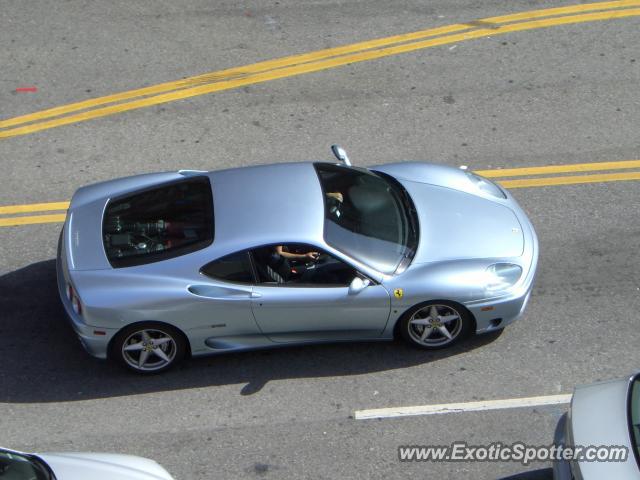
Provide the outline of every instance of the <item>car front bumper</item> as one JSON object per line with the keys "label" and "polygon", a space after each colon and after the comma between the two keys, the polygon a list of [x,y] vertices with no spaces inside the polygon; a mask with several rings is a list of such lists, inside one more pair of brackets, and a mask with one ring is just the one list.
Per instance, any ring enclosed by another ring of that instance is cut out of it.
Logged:
{"label": "car front bumper", "polygon": [[512,206],[520,222],[525,239],[525,246],[522,258],[520,264],[527,273],[523,280],[507,295],[468,302],[463,302],[474,316],[476,321],[476,333],[480,334],[502,329],[522,316],[529,300],[536,276],[539,252],[539,245],[535,229],[525,213],[509,193],[507,192],[508,199],[513,202]]}
{"label": "car front bumper", "polygon": [[523,314],[531,294],[531,287],[523,292],[514,295],[465,304],[476,320],[476,333],[479,334],[501,329],[517,320]]}

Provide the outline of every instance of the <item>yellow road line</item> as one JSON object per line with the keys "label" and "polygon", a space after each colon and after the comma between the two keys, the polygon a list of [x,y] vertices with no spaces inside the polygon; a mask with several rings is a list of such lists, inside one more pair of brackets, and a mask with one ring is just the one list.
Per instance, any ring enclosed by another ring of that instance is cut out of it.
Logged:
{"label": "yellow road line", "polygon": [[135,98],[182,89],[203,84],[229,80],[255,73],[265,72],[270,70],[324,59],[332,57],[418,39],[431,37],[464,30],[470,30],[472,26],[461,24],[457,24],[374,40],[302,54],[285,57],[203,74],[179,80],[87,100],[0,121],[0,128],[4,128],[86,109],[93,107]]}
{"label": "yellow road line", "polygon": [[536,10],[481,19],[480,22],[503,23],[507,23],[524,20],[576,13],[583,12],[581,13],[602,10],[609,10],[619,8],[631,7],[640,5],[640,0],[623,0],[621,1],[614,1],[591,3],[544,9]]}
{"label": "yellow road line", "polygon": [[566,176],[554,177],[532,178],[499,181],[499,183],[507,189],[535,187],[567,185],[582,184],[636,180],[640,180],[640,172],[625,172],[623,173],[600,174],[588,175]]}
{"label": "yellow road line", "polygon": [[53,117],[102,105],[185,88],[205,83],[231,79],[249,74],[293,65],[390,45],[470,29],[484,23],[505,23],[572,13],[617,9],[640,5],[640,0],[622,0],[537,10],[487,18],[470,22],[435,28],[356,43],[344,46],[327,49],[260,62],[250,65],[207,73],[179,80],[87,100],[45,110],[0,121],[0,128],[4,128]]}
{"label": "yellow road line", "polygon": [[482,170],[473,171],[482,176],[489,178],[499,178],[521,176],[557,173],[588,172],[591,171],[612,170],[640,168],[640,160],[628,160],[626,161],[604,162],[585,163],[579,164],[559,165],[502,169]]}
{"label": "yellow road line", "polygon": [[16,217],[0,218],[0,227],[13,226],[32,224],[57,223],[64,222],[66,214],[52,214],[50,215],[40,215],[26,216]]}
{"label": "yellow road line", "polygon": [[[90,100],[10,119],[0,122],[0,128],[18,125],[92,107],[160,92],[168,92],[124,103],[95,109],[64,117],[0,131],[0,138],[7,138],[154,105],[287,77],[333,68],[344,65],[487,36],[554,26],[640,16],[640,9],[619,8],[640,5],[640,0],[619,2],[605,2],[597,4],[563,7],[491,18],[396,36],[279,59],[193,77],[186,79]],[[543,17],[561,13],[598,10],[612,6],[618,9],[584,14],[550,18],[506,25],[495,25],[495,22],[501,22]],[[381,46],[460,31],[443,37],[380,48]],[[470,24],[490,27],[468,31]]]}
{"label": "yellow road line", "polygon": [[17,213],[38,212],[44,211],[65,210],[69,208],[69,202],[52,202],[48,203],[42,203],[6,206],[0,206],[0,214],[13,214]]}

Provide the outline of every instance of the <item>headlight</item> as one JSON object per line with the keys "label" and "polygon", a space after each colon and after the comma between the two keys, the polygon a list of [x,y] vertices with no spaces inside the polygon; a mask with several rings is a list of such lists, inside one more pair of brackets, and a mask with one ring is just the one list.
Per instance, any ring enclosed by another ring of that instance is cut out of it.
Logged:
{"label": "headlight", "polygon": [[501,188],[493,182],[485,178],[468,171],[464,173],[466,173],[468,177],[475,185],[478,189],[495,197],[505,199],[507,198],[505,194]]}
{"label": "headlight", "polygon": [[485,287],[488,292],[495,292],[507,289],[516,284],[522,275],[522,268],[518,265],[507,263],[499,263],[489,266],[486,270],[486,280]]}

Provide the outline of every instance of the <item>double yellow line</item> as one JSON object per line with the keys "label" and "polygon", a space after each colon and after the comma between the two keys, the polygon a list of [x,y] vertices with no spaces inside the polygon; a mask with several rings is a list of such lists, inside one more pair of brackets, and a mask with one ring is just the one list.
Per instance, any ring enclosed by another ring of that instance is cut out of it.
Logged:
{"label": "double yellow line", "polygon": [[[640,160],[629,160],[625,161],[601,162],[520,168],[485,170],[479,170],[475,172],[487,178],[532,177],[534,178],[525,178],[502,180],[498,181],[502,186],[508,189],[549,186],[571,185],[620,181],[640,180],[640,171],[634,171],[616,172],[622,170],[640,169]],[[569,174],[578,172],[578,175],[559,175],[538,177],[539,175],[560,174]],[[582,173],[595,171],[606,173],[586,174]]]}
{"label": "double yellow line", "polygon": [[17,136],[137,109],[206,94],[337,67],[345,65],[468,40],[513,32],[563,25],[640,16],[640,0],[621,0],[538,10],[488,18],[357,43],[340,47],[321,50],[204,74],[188,78],[74,103],[0,121],[0,139]]}
{"label": "double yellow line", "polygon": [[[0,227],[35,224],[54,223],[64,222],[67,213],[65,213],[29,215],[32,213],[39,212],[66,211],[71,203],[65,200],[64,202],[56,202],[18,205],[4,206],[0,206]],[[15,215],[7,217],[5,215]],[[17,214],[21,216],[14,216]]]}
{"label": "double yellow line", "polygon": [[[479,170],[475,172],[487,178],[502,179],[498,182],[507,189],[534,187],[568,185],[623,181],[640,180],[640,160],[620,161],[574,164],[487,170]],[[69,202],[43,203],[6,206],[0,206],[0,227],[64,222],[66,213],[49,213],[43,214],[43,212],[61,212],[69,208]],[[592,174],[584,172],[602,172]]]}

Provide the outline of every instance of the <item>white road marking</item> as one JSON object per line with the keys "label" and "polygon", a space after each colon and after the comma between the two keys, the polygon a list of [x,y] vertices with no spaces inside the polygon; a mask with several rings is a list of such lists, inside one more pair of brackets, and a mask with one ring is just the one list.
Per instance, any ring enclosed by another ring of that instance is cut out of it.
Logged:
{"label": "white road marking", "polygon": [[572,396],[571,394],[564,394],[560,395],[555,395],[480,401],[432,405],[401,407],[397,407],[362,410],[355,411],[354,416],[356,420],[387,418],[410,416],[429,415],[505,409],[562,404],[570,403]]}

